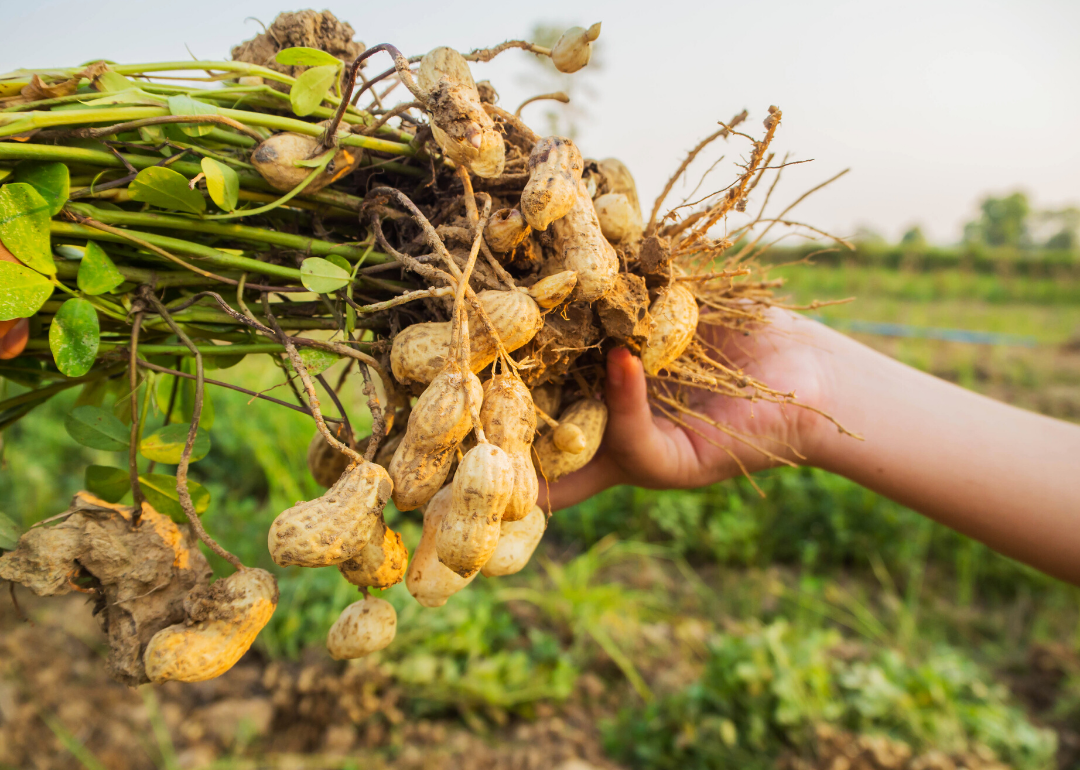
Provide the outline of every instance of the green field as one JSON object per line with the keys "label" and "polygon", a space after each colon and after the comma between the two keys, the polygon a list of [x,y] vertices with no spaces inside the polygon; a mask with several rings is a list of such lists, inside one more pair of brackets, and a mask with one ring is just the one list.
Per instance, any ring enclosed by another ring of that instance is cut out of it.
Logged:
{"label": "green field", "polygon": [[[394,706],[327,711],[322,727],[352,734],[350,760],[303,767],[382,767],[406,757],[422,723],[430,756],[450,757],[463,746],[520,745],[555,723],[584,725],[581,739],[615,766],[641,768],[796,767],[829,767],[839,751],[854,756],[880,737],[895,760],[865,767],[910,767],[904,747],[930,767],[996,767],[991,758],[1015,768],[1080,767],[1080,591],[1047,578],[839,477],[808,468],[760,473],[761,498],[745,479],[691,492],[651,492],[621,487],[555,516],[540,550],[524,574],[496,580],[479,579],[440,610],[421,610],[401,584],[384,593],[400,613],[395,644],[362,667],[357,686],[376,700],[394,692]],[[918,271],[873,264],[778,268],[794,304],[855,296],[857,301],[815,311],[832,324],[860,320],[1031,337],[1032,346],[996,346],[862,335],[858,338],[914,366],[1021,406],[1080,422],[1080,277],[1005,276],[954,266]],[[270,568],[265,532],[279,510],[321,492],[306,470],[305,451],[314,430],[306,417],[218,389],[213,392],[213,450],[191,472],[213,495],[206,526],[247,563]],[[72,389],[6,431],[0,509],[25,527],[64,509],[90,463],[123,465],[122,457],[76,446],[63,429],[63,417],[81,395]],[[356,594],[335,570],[276,569],[282,590],[278,610],[257,644],[265,670],[343,672],[320,650],[327,628]],[[217,747],[218,767],[254,767],[259,756],[298,749],[263,733]],[[169,757],[201,740],[163,727],[144,739],[152,765],[171,768]],[[227,377],[256,390],[279,380],[274,366],[243,361]],[[78,726],[61,721],[41,735],[63,757]],[[416,514],[387,513],[411,549],[420,533]],[[91,757],[108,749],[107,730],[81,736]],[[346,388],[352,413],[362,413],[359,386]],[[162,710],[184,700],[168,687],[161,691]],[[317,757],[329,732],[312,737],[307,751]],[[935,750],[955,764],[928,764]]]}

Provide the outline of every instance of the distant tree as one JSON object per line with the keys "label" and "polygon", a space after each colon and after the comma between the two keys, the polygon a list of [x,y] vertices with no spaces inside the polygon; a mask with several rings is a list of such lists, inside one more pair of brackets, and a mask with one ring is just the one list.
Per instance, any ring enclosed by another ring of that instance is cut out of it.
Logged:
{"label": "distant tree", "polygon": [[886,244],[887,240],[879,232],[868,226],[864,225],[858,226],[852,239],[857,244],[868,246],[881,246]]}
{"label": "distant tree", "polygon": [[1024,246],[1029,242],[1028,219],[1032,211],[1027,196],[1022,192],[1016,192],[1003,198],[987,197],[980,203],[981,215],[977,221],[969,223],[965,228],[965,241],[983,243],[990,246]]}
{"label": "distant tree", "polygon": [[927,241],[923,232],[920,226],[916,225],[907,230],[902,237],[900,243],[904,246],[915,248],[921,248],[925,246]]}
{"label": "distant tree", "polygon": [[1045,248],[1059,250],[1074,250],[1080,247],[1080,208],[1074,207],[1069,207],[1059,210],[1051,210],[1039,212],[1038,219],[1047,225],[1050,231],[1057,230],[1045,243]]}

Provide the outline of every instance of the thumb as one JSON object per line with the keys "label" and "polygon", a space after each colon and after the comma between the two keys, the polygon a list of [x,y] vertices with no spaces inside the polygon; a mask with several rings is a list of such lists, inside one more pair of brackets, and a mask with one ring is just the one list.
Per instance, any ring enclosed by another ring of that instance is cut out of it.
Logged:
{"label": "thumb", "polygon": [[607,361],[606,400],[609,412],[609,420],[605,435],[605,449],[632,471],[641,463],[656,462],[655,451],[668,445],[668,437],[658,426],[648,402],[646,381],[641,359],[633,355],[625,348],[616,348],[609,353]]}

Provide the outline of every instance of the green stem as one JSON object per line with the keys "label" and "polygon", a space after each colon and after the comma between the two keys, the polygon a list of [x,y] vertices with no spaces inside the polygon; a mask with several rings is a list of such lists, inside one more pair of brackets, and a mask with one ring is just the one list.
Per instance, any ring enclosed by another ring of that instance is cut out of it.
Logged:
{"label": "green stem", "polygon": [[[248,344],[197,346],[202,356],[229,356],[247,354],[281,353],[285,351],[284,345],[276,343],[252,343]],[[154,355],[170,355],[189,356],[191,351],[183,344],[139,344],[139,354]],[[69,387],[94,379],[99,379],[101,375],[94,377],[88,376],[22,395],[42,394],[46,391],[59,392]],[[101,342],[99,349],[100,354],[118,349],[127,349],[128,342],[119,343]],[[26,350],[48,350],[48,340],[28,340]],[[36,397],[9,404],[13,399],[0,403],[0,409],[30,400],[36,400]],[[105,371],[112,373],[123,371],[128,365],[124,363]]]}
{"label": "green stem", "polygon": [[[102,370],[93,371],[81,377],[71,379],[43,388],[35,389],[0,402],[0,413],[18,405],[44,400],[72,387],[123,372],[127,366],[127,362],[121,362]],[[35,340],[28,340],[26,349],[43,350],[49,350],[48,340]],[[124,345],[111,345],[111,350]],[[284,346],[278,346],[283,352]],[[102,347],[109,344],[102,342]]]}

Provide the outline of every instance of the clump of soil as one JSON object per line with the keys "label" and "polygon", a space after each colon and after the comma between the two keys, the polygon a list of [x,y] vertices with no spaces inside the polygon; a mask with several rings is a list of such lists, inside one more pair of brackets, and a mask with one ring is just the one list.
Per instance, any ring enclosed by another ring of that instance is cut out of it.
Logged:
{"label": "clump of soil", "polygon": [[132,508],[110,504],[82,491],[75,496],[69,510],[59,515],[60,524],[32,528],[20,538],[17,549],[0,557],[0,578],[24,585],[39,596],[56,596],[78,591],[93,596],[95,616],[109,640],[108,672],[121,683],[133,686],[147,682],[142,657],[147,643],[159,630],[184,620],[184,599],[193,588],[206,586],[211,573],[210,567],[186,531],[145,503],[138,527],[132,527]]}
{"label": "clump of soil", "polygon": [[[276,54],[283,49],[293,47],[305,47],[319,49],[350,63],[366,48],[362,42],[354,41],[355,31],[347,22],[340,21],[329,11],[304,10],[297,12],[280,13],[265,32],[234,47],[231,52],[233,60],[261,65],[293,77],[299,75],[306,67],[281,65],[274,61]],[[288,86],[270,81],[269,86],[281,91],[289,91]]]}

